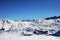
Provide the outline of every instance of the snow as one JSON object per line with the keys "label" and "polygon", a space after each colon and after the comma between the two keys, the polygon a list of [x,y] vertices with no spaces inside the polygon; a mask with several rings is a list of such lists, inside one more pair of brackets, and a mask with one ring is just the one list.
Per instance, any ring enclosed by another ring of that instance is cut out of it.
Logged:
{"label": "snow", "polygon": [[60,37],[56,37],[50,36],[41,35],[37,36],[38,35],[32,36],[19,36],[21,37],[14,35],[8,35],[4,36],[0,35],[0,39],[3,40],[59,40],[60,38]]}
{"label": "snow", "polygon": [[[11,20],[5,19],[0,19],[0,39],[3,40],[59,40],[60,38],[60,37],[52,36],[52,34],[54,34],[59,31],[60,31],[60,21],[59,23],[60,19],[54,19],[46,20],[44,19],[40,20],[42,19],[36,20],[32,21],[34,20],[28,21],[20,21],[22,20],[18,21]],[[27,29],[28,27],[28,31]],[[37,33],[34,33],[35,32]],[[42,33],[44,34],[41,34]]]}

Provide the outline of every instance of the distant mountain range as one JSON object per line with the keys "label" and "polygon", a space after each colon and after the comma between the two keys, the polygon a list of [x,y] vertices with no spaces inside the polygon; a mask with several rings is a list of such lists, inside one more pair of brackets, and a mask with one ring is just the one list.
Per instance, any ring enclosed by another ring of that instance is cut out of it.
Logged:
{"label": "distant mountain range", "polygon": [[52,16],[54,17],[50,17],[44,18],[47,20],[52,19],[56,19],[60,18],[60,16]]}
{"label": "distant mountain range", "polygon": [[52,17],[48,17],[43,19],[34,20],[36,19],[30,20],[21,20],[17,21],[19,20],[14,20],[4,19],[0,19],[0,34],[3,33],[1,34],[8,33],[13,33],[13,32],[20,35],[21,36],[26,36],[39,35],[49,35],[56,36],[60,36],[60,16],[56,16]]}

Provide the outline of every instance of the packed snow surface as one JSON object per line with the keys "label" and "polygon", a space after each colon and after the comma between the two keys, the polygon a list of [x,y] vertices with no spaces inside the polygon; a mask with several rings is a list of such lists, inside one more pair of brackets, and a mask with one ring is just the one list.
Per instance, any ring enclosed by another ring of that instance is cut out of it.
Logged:
{"label": "packed snow surface", "polygon": [[19,37],[10,35],[8,36],[9,35],[5,36],[1,36],[0,34],[0,39],[3,40],[59,40],[60,38],[59,37],[47,36],[43,35],[42,37],[42,35],[36,36],[23,36]]}

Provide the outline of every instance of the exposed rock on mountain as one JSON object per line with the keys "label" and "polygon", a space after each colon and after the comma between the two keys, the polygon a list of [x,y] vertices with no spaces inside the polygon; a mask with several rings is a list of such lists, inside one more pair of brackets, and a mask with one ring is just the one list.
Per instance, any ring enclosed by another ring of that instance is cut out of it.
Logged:
{"label": "exposed rock on mountain", "polygon": [[52,17],[49,17],[44,19],[32,20],[19,20],[21,21],[16,20],[12,20],[4,19],[0,19],[0,33],[1,33],[5,32],[3,33],[8,32],[6,33],[10,32],[8,33],[12,32],[10,33],[14,32],[19,34],[20,35],[26,36],[37,35],[41,35],[39,34],[44,35],[55,35],[59,34],[60,36],[60,16],[56,16]]}

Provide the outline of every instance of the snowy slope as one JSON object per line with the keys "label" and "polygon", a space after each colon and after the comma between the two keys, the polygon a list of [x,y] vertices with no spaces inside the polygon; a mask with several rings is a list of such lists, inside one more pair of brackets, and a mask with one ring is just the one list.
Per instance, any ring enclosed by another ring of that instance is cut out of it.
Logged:
{"label": "snowy slope", "polygon": [[60,37],[46,36],[44,35],[42,36],[43,35],[35,36],[24,36],[20,37],[22,36],[19,37],[10,35],[8,36],[0,36],[0,39],[3,40],[59,40],[60,38]]}
{"label": "snowy slope", "polygon": [[[38,40],[38,37],[39,39],[44,40],[46,38],[46,40],[49,40],[50,39],[50,40],[57,40],[57,39],[60,39],[57,37],[58,36],[60,37],[60,18],[58,17],[56,18],[56,17],[55,18],[54,17],[51,17],[52,18],[38,19],[38,20],[9,20],[9,19],[0,19],[0,39],[4,40],[5,39],[7,40],[7,39],[10,39],[11,36],[11,40],[13,40],[13,38],[18,37],[16,39],[19,38],[18,40],[20,39],[23,40],[24,38],[26,38],[26,40],[33,40],[37,36],[37,39],[36,40]],[[31,39],[27,39],[27,38],[31,38]],[[5,37],[7,37],[5,38]],[[32,38],[32,37],[34,37]],[[47,37],[49,37],[47,38]],[[6,39],[6,38],[8,38]],[[43,35],[43,36],[42,36]],[[55,36],[55,37],[54,36]]]}
{"label": "snowy slope", "polygon": [[[53,34],[59,31],[60,31],[60,18],[56,19],[52,19],[48,20],[42,19],[43,20],[40,19],[36,20],[32,21],[34,20],[30,21],[24,21],[20,20],[22,21],[17,21],[4,19],[0,19],[0,32],[4,32],[2,31],[7,32],[12,32],[10,31],[15,32],[20,32],[22,34],[29,34],[29,33],[33,35],[35,30],[36,30],[39,35],[40,33],[38,32],[42,31],[46,31],[46,34]],[[48,31],[48,32],[47,33],[47,31]],[[35,32],[35,34],[36,34],[36,33]],[[44,33],[43,32],[43,34],[44,34]]]}

